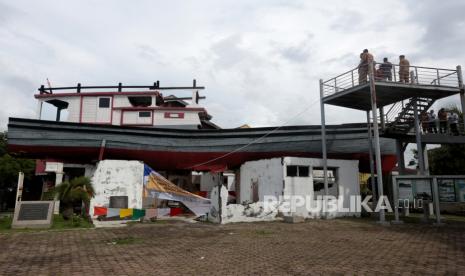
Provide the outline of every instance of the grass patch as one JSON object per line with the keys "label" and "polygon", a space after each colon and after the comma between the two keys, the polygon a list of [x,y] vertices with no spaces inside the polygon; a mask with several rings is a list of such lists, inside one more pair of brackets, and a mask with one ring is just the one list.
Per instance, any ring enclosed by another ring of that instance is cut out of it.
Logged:
{"label": "grass patch", "polygon": [[170,222],[166,220],[160,220],[156,219],[158,220],[145,221],[141,222],[142,221],[130,221],[126,223],[128,227],[132,227],[136,225],[142,225],[159,224],[167,224]]}
{"label": "grass patch", "polygon": [[61,215],[54,215],[51,229],[62,229],[83,228],[93,228],[93,224],[88,221],[85,219],[79,216],[74,216],[70,219],[69,220],[65,220]]}
{"label": "grass patch", "polygon": [[256,235],[261,236],[267,236],[273,234],[273,232],[269,230],[265,230],[264,229],[260,230],[256,230],[255,233]]}
{"label": "grass patch", "polygon": [[0,217],[0,231],[4,230],[8,230],[11,229],[12,219],[12,217],[8,216],[4,216],[6,217]]}
{"label": "grass patch", "polygon": [[78,216],[73,216],[70,220],[66,220],[60,215],[53,215],[53,220],[51,228],[29,228],[13,229],[11,228],[13,218],[12,216],[2,217],[0,219],[0,232],[19,232],[32,231],[55,230],[75,229],[78,228],[94,228],[93,224],[82,218]]}
{"label": "grass patch", "polygon": [[123,238],[117,238],[110,240],[106,241],[106,244],[113,245],[122,245],[137,244],[142,242],[142,238],[130,237],[125,237]]}

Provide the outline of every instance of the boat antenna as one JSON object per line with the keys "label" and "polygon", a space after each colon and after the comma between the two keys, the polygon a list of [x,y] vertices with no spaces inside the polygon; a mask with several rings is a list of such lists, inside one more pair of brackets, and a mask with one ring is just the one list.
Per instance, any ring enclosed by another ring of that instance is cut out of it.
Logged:
{"label": "boat antenna", "polygon": [[52,87],[50,82],[48,78],[46,78],[47,84],[50,91],[51,94],[52,92]]}

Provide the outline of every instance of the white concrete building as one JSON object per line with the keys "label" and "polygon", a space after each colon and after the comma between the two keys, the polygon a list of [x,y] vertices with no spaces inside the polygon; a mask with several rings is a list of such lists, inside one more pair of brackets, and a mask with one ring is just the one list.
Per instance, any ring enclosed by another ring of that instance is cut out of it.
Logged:
{"label": "white concrete building", "polygon": [[[263,212],[263,204],[268,196],[279,198],[283,196],[300,196],[315,199],[320,195],[324,195],[323,174],[323,159],[309,158],[286,157],[246,162],[240,167],[240,179],[236,182],[237,202],[241,205],[256,209],[253,213],[270,221],[270,215]],[[337,198],[337,203],[344,208],[351,207],[351,196],[360,196],[358,160],[340,160],[328,159],[328,178],[329,194]],[[232,205],[223,206],[223,222],[250,221],[251,218],[239,211],[245,209]],[[321,211],[308,211],[307,206],[297,206],[293,212],[289,213],[282,206],[278,208],[283,215],[296,216],[307,218],[315,218],[323,216]],[[360,211],[354,212],[332,212],[329,216],[360,216]]]}

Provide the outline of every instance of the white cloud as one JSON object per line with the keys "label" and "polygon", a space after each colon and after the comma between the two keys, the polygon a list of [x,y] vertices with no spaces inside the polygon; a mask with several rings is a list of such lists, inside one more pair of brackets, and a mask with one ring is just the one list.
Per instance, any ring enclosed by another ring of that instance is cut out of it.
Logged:
{"label": "white cloud", "polygon": [[[449,2],[441,12],[454,17],[452,26],[445,32],[447,21],[441,22],[433,2],[429,0],[415,8],[401,0],[378,2],[342,1],[245,1],[133,1],[0,1],[0,64],[2,71],[0,82],[0,128],[5,129],[8,116],[32,117],[36,106],[33,96],[37,89],[48,77],[55,86],[66,86],[78,83],[100,85],[123,83],[132,84],[150,84],[159,79],[163,85],[187,85],[196,77],[199,84],[206,86],[207,100],[203,103],[220,126],[235,127],[244,123],[254,126],[278,125],[292,118],[290,124],[319,124],[318,78],[329,78],[354,67],[358,62],[358,55],[362,49],[369,48],[378,60],[387,55],[396,63],[399,53],[407,54],[412,64],[451,67],[463,63],[465,55],[461,50],[463,39],[460,28],[464,22],[455,10],[463,6],[459,1]],[[334,107],[328,107],[328,123],[344,123],[365,120],[365,113]],[[308,111],[296,117],[303,109]]]}

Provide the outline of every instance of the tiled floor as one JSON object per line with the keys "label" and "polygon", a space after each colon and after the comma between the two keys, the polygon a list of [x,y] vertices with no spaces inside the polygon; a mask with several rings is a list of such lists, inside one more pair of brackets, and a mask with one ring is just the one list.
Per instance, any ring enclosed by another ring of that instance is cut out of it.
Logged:
{"label": "tiled floor", "polygon": [[198,223],[170,222],[138,225],[122,228],[14,233],[0,234],[0,275],[6,275],[251,275],[307,275],[332,274],[337,275],[422,274],[448,275],[465,274],[465,227],[460,225],[437,227],[423,224],[383,226],[360,219],[344,220],[315,220],[300,224],[286,224],[281,222],[220,225]]}

